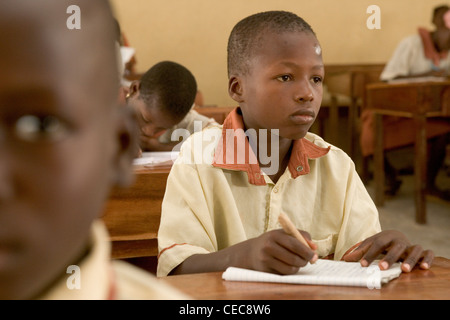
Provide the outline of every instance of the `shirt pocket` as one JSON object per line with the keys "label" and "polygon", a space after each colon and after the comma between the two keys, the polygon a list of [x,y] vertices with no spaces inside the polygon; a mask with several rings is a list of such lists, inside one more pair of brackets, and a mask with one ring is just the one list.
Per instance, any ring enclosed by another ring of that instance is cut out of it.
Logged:
{"label": "shirt pocket", "polygon": [[320,258],[325,257],[333,253],[335,248],[334,235],[330,234],[327,238],[319,240],[312,239],[313,242],[317,245],[317,249],[316,251],[319,257]]}

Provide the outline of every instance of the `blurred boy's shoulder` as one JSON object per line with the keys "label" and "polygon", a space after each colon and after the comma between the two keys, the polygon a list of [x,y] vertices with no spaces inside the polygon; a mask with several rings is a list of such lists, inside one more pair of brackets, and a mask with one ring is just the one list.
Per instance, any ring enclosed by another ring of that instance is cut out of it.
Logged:
{"label": "blurred boy's shoulder", "polygon": [[155,276],[140,268],[123,261],[117,260],[112,262],[117,288],[117,293],[114,298],[118,300],[186,300],[190,298],[177,290],[170,287],[159,280]]}
{"label": "blurred boy's shoulder", "polygon": [[85,257],[76,265],[72,265],[68,273],[38,298],[40,300],[148,300],[152,299],[163,300],[173,300],[188,299],[188,297],[157,280],[154,275],[127,262],[119,260],[111,260],[111,245],[106,227],[102,221],[98,220],[93,223],[91,233],[91,248]]}

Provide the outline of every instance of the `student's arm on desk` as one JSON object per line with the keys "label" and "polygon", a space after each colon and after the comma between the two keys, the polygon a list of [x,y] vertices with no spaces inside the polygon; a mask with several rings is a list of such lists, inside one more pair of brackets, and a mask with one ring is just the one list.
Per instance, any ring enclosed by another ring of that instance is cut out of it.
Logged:
{"label": "student's arm on desk", "polygon": [[[300,241],[289,235],[281,229],[267,232],[256,238],[250,239],[210,254],[198,254],[192,255],[174,269],[172,270],[171,274],[181,274],[207,272],[224,271],[227,267],[231,266],[267,272],[283,274],[293,274],[297,272],[299,268],[304,266],[313,259],[315,252],[310,248],[301,243]],[[302,232],[302,234],[312,248],[316,248],[316,246],[310,239],[308,232]]]}
{"label": "student's arm on desk", "polygon": [[386,270],[394,263],[398,261],[403,261],[402,266],[402,272],[409,272],[418,264],[421,269],[430,269],[435,254],[430,250],[425,250],[419,245],[411,245],[405,235],[398,231],[392,230],[386,230],[388,231],[383,231],[363,241],[359,247],[344,257],[344,261],[361,261],[361,266],[368,266],[381,254],[386,255],[379,261],[379,266],[381,270]]}

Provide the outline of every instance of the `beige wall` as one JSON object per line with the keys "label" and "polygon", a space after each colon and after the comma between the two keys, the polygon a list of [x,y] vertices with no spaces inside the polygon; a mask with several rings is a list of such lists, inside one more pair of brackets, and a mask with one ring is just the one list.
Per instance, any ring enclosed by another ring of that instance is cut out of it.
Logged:
{"label": "beige wall", "polygon": [[[415,33],[418,26],[431,28],[431,15],[433,7],[447,2],[443,0],[265,0],[112,0],[116,16],[124,33],[137,52],[137,71],[144,72],[155,63],[164,60],[171,60],[183,64],[193,72],[204,95],[205,103],[223,106],[235,105],[234,101],[229,98],[227,93],[226,46],[229,33],[235,24],[244,17],[257,12],[269,10],[288,10],[296,13],[310,23],[315,31],[323,48],[324,63],[385,63],[398,43],[403,37]],[[366,26],[366,21],[370,15],[365,12],[369,5],[378,5],[381,10],[381,30],[369,30]]]}

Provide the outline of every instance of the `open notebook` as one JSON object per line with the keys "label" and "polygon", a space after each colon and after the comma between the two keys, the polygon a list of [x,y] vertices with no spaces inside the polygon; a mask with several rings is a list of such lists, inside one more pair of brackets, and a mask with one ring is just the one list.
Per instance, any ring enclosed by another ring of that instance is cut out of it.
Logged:
{"label": "open notebook", "polygon": [[297,284],[323,285],[352,286],[368,287],[370,289],[381,288],[382,284],[386,283],[398,277],[401,273],[401,263],[393,264],[389,270],[380,270],[377,265],[378,261],[374,262],[368,267],[362,267],[359,262],[348,262],[319,259],[316,263],[307,265],[299,270],[297,274],[291,275],[280,275],[232,267],[230,267],[223,273],[222,278],[229,281],[269,282]]}

